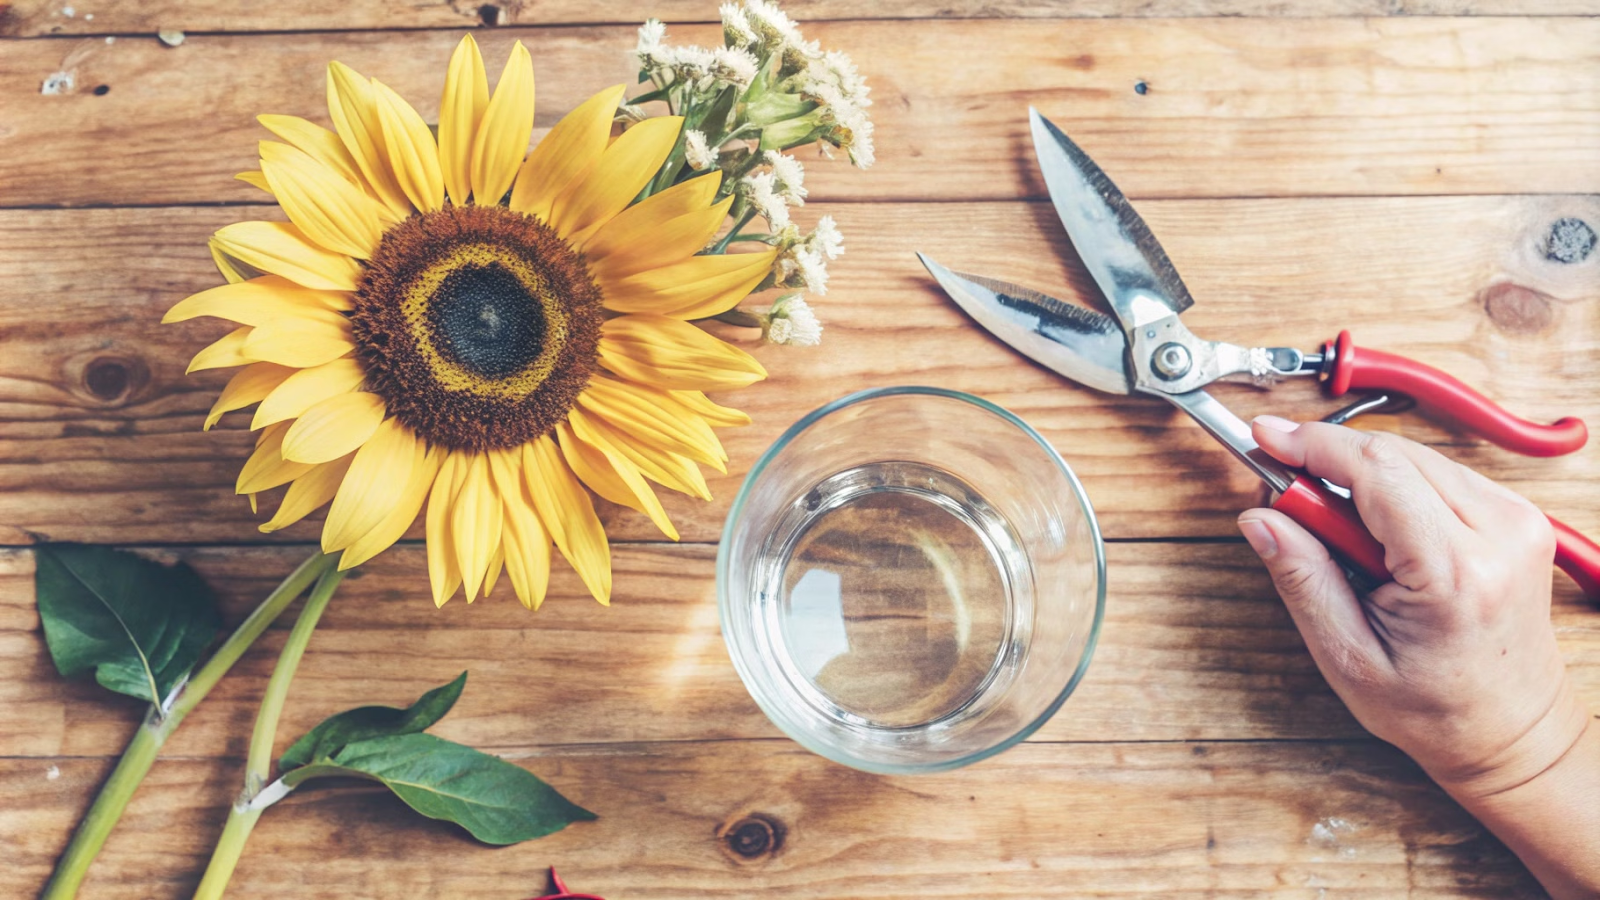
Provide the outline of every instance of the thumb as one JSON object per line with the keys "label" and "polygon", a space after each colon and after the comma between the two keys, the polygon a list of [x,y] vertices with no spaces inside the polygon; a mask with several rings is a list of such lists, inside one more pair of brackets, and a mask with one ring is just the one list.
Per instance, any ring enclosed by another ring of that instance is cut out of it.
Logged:
{"label": "thumb", "polygon": [[1358,674],[1353,669],[1384,655],[1382,647],[1344,573],[1320,541],[1284,514],[1270,509],[1250,509],[1241,514],[1237,522],[1242,534],[1265,564],[1278,591],[1319,668],[1335,686]]}

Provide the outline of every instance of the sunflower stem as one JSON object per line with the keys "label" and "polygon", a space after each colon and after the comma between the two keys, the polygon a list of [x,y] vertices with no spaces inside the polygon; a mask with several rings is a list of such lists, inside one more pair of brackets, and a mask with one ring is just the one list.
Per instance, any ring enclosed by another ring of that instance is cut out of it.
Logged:
{"label": "sunflower stem", "polygon": [[293,627],[271,676],[258,713],[249,746],[243,790],[230,809],[225,827],[195,895],[196,900],[213,900],[222,896],[242,854],[245,842],[264,808],[252,807],[252,802],[267,783],[277,727],[290,686],[311,637],[336,589],[345,574],[332,566],[324,569],[312,590]]}
{"label": "sunflower stem", "polygon": [[333,565],[337,557],[317,553],[300,565],[260,604],[180,690],[166,711],[153,704],[74,834],[41,895],[41,900],[66,900],[75,896],[88,870],[168,738],[258,637],[309,585]]}

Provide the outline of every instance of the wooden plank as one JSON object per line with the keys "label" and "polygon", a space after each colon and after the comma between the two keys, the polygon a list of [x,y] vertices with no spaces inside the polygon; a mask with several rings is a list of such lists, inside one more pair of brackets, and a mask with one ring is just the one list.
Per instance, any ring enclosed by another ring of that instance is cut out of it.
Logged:
{"label": "wooden plank", "polygon": [[[642,900],[694,897],[899,898],[1163,897],[1178,900],[1221,897],[1354,898],[1497,898],[1542,896],[1516,860],[1396,752],[1380,744],[1027,744],[967,769],[934,775],[883,778],[847,770],[779,741],[589,749],[513,757],[601,817],[532,843],[490,851],[443,823],[420,820],[379,789],[363,786],[306,788],[264,814],[230,886],[233,895],[327,898],[531,896],[544,889],[544,867],[554,864],[574,889]],[[187,895],[197,881],[238,778],[239,761],[172,759],[159,762],[88,876],[84,899]],[[9,850],[0,886],[8,897],[35,894],[108,764],[107,760],[0,760],[0,834]]]}
{"label": "wooden plank", "polygon": [[[109,4],[80,0],[18,0],[0,9],[0,36],[26,37],[50,35],[147,35],[162,30],[209,32],[367,30],[561,24],[636,24],[644,13],[629,3],[598,4],[571,0],[546,1],[530,8],[519,2],[481,4],[459,0],[397,6],[374,0],[329,4],[309,0],[245,5],[220,2],[176,2],[172,0],[125,0]],[[865,3],[860,0],[803,0],[783,4],[789,14],[805,24],[832,19],[1204,17],[1216,16],[1292,18],[1370,16],[1564,16],[1600,14],[1600,4],[1590,0],[1370,0],[1315,0],[1285,3],[1280,0],[1076,0],[1066,3],[1032,0],[935,2],[912,0],[890,4]],[[671,23],[715,21],[717,5],[709,0],[661,0],[648,6],[648,13]]]}
{"label": "wooden plank", "polygon": [[[210,208],[0,212],[0,493],[0,543],[26,543],[32,536],[113,543],[250,541],[259,539],[256,516],[230,490],[250,444],[241,413],[208,435],[197,428],[227,373],[183,376],[188,357],[225,330],[215,321],[160,327],[160,313],[186,294],[218,283],[202,243],[211,229],[263,211]],[[1600,202],[1591,196],[1152,201],[1140,206],[1199,300],[1186,319],[1197,332],[1216,339],[1314,347],[1351,327],[1359,343],[1405,353],[1454,373],[1522,415],[1541,421],[1577,414],[1600,424],[1600,385],[1592,363],[1600,347],[1600,252],[1570,266],[1549,260],[1540,248],[1554,221],[1572,216],[1600,226]],[[1096,394],[1032,367],[973,327],[931,284],[912,253],[920,249],[957,268],[1000,274],[1089,303],[1098,303],[1047,204],[808,205],[801,220],[833,213],[846,233],[848,253],[834,264],[831,292],[815,301],[828,330],[820,349],[755,346],[774,378],[724,399],[752,411],[756,425],[725,432],[731,471],[711,479],[714,503],[663,495],[686,541],[714,540],[745,471],[783,430],[809,410],[860,388],[921,382],[973,392],[1010,407],[1043,431],[1083,477],[1108,535],[1115,537],[1233,536],[1236,512],[1259,501],[1259,485],[1204,434],[1158,401]],[[1527,460],[1412,415],[1366,421],[1428,442],[1516,488],[1578,528],[1600,535],[1600,457],[1592,447],[1564,459]],[[1266,392],[1223,385],[1217,393],[1244,415],[1272,412],[1310,418],[1337,408],[1307,380]],[[616,540],[659,538],[644,517],[613,509],[605,512]],[[307,521],[272,538],[309,542],[317,525]]]}
{"label": "wooden plank", "polygon": [[[811,167],[811,187],[815,198],[996,199],[1041,195],[1026,135],[1025,108],[1033,104],[1065,125],[1133,197],[1179,197],[1600,192],[1592,148],[1600,144],[1600,21],[1592,19],[1428,19],[1251,20],[1247,19],[846,22],[820,24],[811,31],[826,45],[853,53],[875,88],[879,164],[868,174],[839,165]],[[254,165],[258,112],[294,113],[324,120],[324,65],[338,58],[398,89],[432,120],[455,30],[410,32],[194,36],[175,49],[148,38],[12,41],[0,55],[0,96],[7,111],[0,135],[0,177],[6,205],[152,204],[258,200],[261,194],[230,176]],[[514,37],[525,41],[538,61],[538,134],[578,101],[606,83],[630,80],[631,27],[500,28],[483,33],[486,54],[497,66]],[[65,65],[75,72],[75,93],[44,96],[39,85]],[[693,25],[673,32],[684,41],[715,41],[717,28]]]}
{"label": "wooden plank", "polygon": [[[629,546],[615,554],[616,598],[610,610],[597,607],[563,563],[557,563],[551,597],[538,613],[525,612],[502,585],[493,597],[469,607],[457,601],[436,612],[428,595],[425,554],[410,543],[381,556],[342,586],[301,666],[279,733],[279,750],[328,715],[360,704],[404,704],[469,667],[471,675],[461,702],[439,733],[499,752],[532,746],[780,737],[746,694],[727,657],[717,623],[713,547]],[[1085,683],[1038,736],[1051,741],[1287,740],[1360,738],[1365,734],[1322,681],[1255,557],[1242,544],[1137,544],[1109,545],[1109,595],[1101,638]],[[103,756],[123,746],[140,716],[139,705],[85,682],[64,682],[50,664],[34,608],[31,553],[0,550],[0,702],[7,711],[0,756]],[[167,746],[170,756],[242,755],[259,699],[288,628],[286,620],[244,659]],[[309,551],[303,546],[189,549],[181,553],[221,594],[229,623],[236,622]],[[1581,692],[1600,703],[1600,617],[1563,582],[1553,614],[1561,645]]]}

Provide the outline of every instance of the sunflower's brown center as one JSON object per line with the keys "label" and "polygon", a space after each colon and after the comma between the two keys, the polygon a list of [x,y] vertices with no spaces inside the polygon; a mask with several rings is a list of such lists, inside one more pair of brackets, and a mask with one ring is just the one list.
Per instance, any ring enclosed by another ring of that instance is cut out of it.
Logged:
{"label": "sunflower's brown center", "polygon": [[599,292],[580,257],[542,221],[502,207],[451,206],[411,217],[386,232],[359,286],[352,316],[352,330],[370,387],[385,399],[392,414],[432,443],[469,450],[516,446],[550,432],[565,417],[595,369],[602,317]]}

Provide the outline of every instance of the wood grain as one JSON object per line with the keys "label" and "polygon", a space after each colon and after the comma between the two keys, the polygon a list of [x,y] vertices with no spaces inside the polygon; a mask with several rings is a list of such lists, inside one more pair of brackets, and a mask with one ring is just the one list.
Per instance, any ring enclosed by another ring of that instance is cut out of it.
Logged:
{"label": "wood grain", "polygon": [[[533,5],[519,0],[486,4],[457,0],[398,5],[369,0],[332,4],[307,0],[254,4],[165,0],[123,0],[108,4],[79,0],[18,0],[0,8],[0,36],[152,34],[159,30],[225,32],[329,30],[382,30],[552,24],[636,24],[645,13],[622,5],[598,5],[580,0],[550,0]],[[783,7],[803,24],[832,19],[1206,17],[1483,16],[1558,16],[1596,14],[1600,7],[1594,0],[1402,0],[1203,0],[1029,0],[932,2],[925,0],[868,3],[861,0],[796,0]],[[715,21],[714,0],[660,0],[649,5],[648,14],[672,23]]]}
{"label": "wood grain", "polygon": [[[1103,19],[900,23],[868,20],[819,24],[812,31],[826,46],[852,52],[873,84],[880,163],[868,174],[838,164],[812,166],[808,185],[817,199],[1004,199],[1042,196],[1026,138],[1026,108],[1033,104],[1065,126],[1132,197],[1203,197],[1600,192],[1593,148],[1600,144],[1600,21],[1593,19],[1216,19],[1174,20]],[[455,30],[370,33],[194,36],[175,49],[148,38],[10,41],[0,55],[0,202],[9,205],[155,204],[261,200],[260,192],[229,178],[254,164],[258,112],[293,113],[324,120],[324,65],[340,59],[396,88],[432,120]],[[631,27],[502,28],[483,33],[486,56],[498,66],[513,39],[525,40],[538,63],[538,135],[586,95],[609,83],[634,80],[626,54],[634,39]],[[72,57],[77,89],[71,94],[42,96],[39,85]],[[717,28],[693,25],[673,32],[684,41],[715,41]]]}
{"label": "wood grain", "polygon": [[[497,752],[551,746],[780,737],[749,698],[729,662],[717,623],[713,547],[630,546],[615,555],[616,599],[609,610],[596,607],[563,563],[557,563],[551,599],[535,614],[521,608],[503,584],[491,598],[469,606],[458,601],[437,612],[429,601],[424,550],[410,543],[381,556],[342,586],[301,666],[279,733],[279,750],[330,713],[369,703],[401,705],[470,667],[468,687],[440,734]],[[1318,674],[1257,560],[1243,544],[1137,544],[1109,545],[1109,593],[1102,635],[1087,679],[1038,737],[1052,741],[1296,740],[1361,738],[1365,736]],[[0,736],[0,756],[99,756],[121,749],[138,721],[139,704],[109,695],[91,683],[62,681],[50,663],[35,614],[30,551],[0,551],[0,700],[9,721]],[[287,631],[287,620],[263,639],[167,745],[168,755],[188,757],[242,755],[263,687]],[[227,620],[235,623],[308,552],[303,546],[189,549],[181,553],[222,596]],[[1586,696],[1600,702],[1600,615],[1565,584],[1557,594],[1554,622],[1575,682]]]}
{"label": "wood grain", "polygon": [[[527,897],[544,890],[544,867],[554,864],[574,889],[639,900],[694,897],[925,898],[1160,897],[1410,898],[1529,898],[1541,895],[1516,860],[1394,750],[1376,744],[1027,744],[959,772],[907,777],[876,777],[838,767],[783,742],[742,742],[569,749],[514,758],[601,817],[512,849],[485,849],[446,824],[420,820],[378,789],[361,786],[306,788],[263,816],[231,884],[231,896],[312,898]],[[88,878],[84,900],[188,895],[198,877],[237,777],[237,760],[164,759],[158,763]],[[9,897],[35,893],[108,762],[100,759],[0,760],[0,838],[9,849],[0,888]],[[783,835],[775,850],[744,858],[730,849],[729,833],[744,834],[747,848],[760,846],[763,826]]]}
{"label": "wood grain", "polygon": [[[222,323],[156,324],[172,302],[219,281],[202,246],[209,231],[266,209],[123,209],[0,213],[0,542],[27,543],[33,536],[113,543],[253,541],[259,521],[230,490],[250,444],[243,412],[207,435],[197,429],[227,373],[181,374],[189,356],[226,330]],[[1553,221],[1571,216],[1600,224],[1600,203],[1590,196],[1151,201],[1140,204],[1198,301],[1185,318],[1197,332],[1215,339],[1312,347],[1350,327],[1359,343],[1410,355],[1455,374],[1520,414],[1543,422],[1574,414],[1600,423],[1591,362],[1600,351],[1600,252],[1570,266],[1549,260],[1540,249]],[[712,477],[713,504],[662,493],[686,541],[713,540],[747,468],[787,426],[815,407],[860,388],[918,382],[971,391],[1011,408],[1046,434],[1083,478],[1110,537],[1234,536],[1234,514],[1259,500],[1259,485],[1204,434],[1158,401],[1096,394],[1029,365],[973,326],[933,287],[912,253],[919,249],[956,268],[1000,274],[1091,305],[1099,302],[1048,205],[1021,203],[807,205],[800,220],[833,213],[846,233],[848,253],[834,264],[831,292],[815,301],[828,331],[816,350],[756,346],[773,379],[722,399],[752,411],[756,425],[723,433],[732,458],[729,475]],[[1591,447],[1561,460],[1527,460],[1410,414],[1367,422],[1432,444],[1507,483],[1580,529],[1600,534],[1600,452]],[[1338,407],[1307,380],[1266,392],[1223,385],[1217,393],[1240,412],[1316,416]],[[615,540],[648,540],[660,537],[641,515],[607,510]],[[275,540],[310,541],[317,526],[308,521],[271,537]]]}

